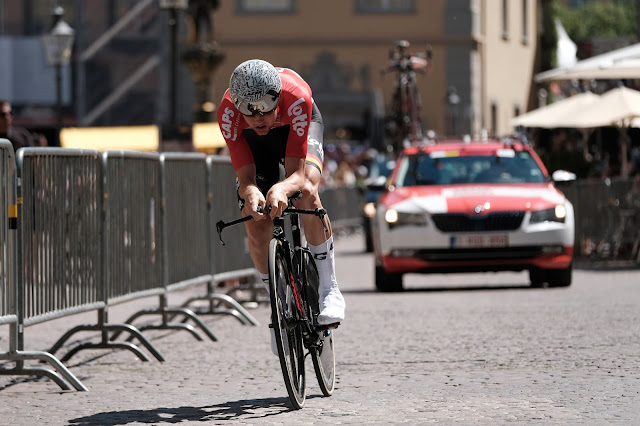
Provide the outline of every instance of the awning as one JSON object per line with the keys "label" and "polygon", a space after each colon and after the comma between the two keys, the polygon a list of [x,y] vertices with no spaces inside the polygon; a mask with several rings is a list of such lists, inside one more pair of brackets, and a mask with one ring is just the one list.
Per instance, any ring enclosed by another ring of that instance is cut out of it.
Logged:
{"label": "awning", "polygon": [[67,128],[63,128],[60,133],[60,143],[61,147],[70,148],[95,149],[101,151],[112,150],[158,151],[160,138],[160,131],[157,125],[147,125],[145,126],[98,127]]}
{"label": "awning", "polygon": [[539,73],[535,75],[535,81],[539,83],[556,80],[579,79],[635,79],[640,78],[640,43],[625,47],[585,59],[570,67],[558,68]]}
{"label": "awning", "polygon": [[511,120],[512,126],[521,126],[531,128],[547,128],[576,127],[584,110],[597,102],[600,96],[589,92],[585,92],[564,99],[526,113],[516,117]]}
{"label": "awning", "polygon": [[635,119],[640,118],[640,91],[625,87],[617,87],[606,92],[599,97],[598,101],[589,106],[584,108],[579,115],[574,127],[589,128],[593,128],[607,126],[613,126],[626,127],[633,126]]}
{"label": "awning", "polygon": [[211,123],[193,123],[192,136],[193,145],[196,150],[205,152],[209,151],[213,151],[219,148],[225,147],[226,143],[222,135],[217,122]]}

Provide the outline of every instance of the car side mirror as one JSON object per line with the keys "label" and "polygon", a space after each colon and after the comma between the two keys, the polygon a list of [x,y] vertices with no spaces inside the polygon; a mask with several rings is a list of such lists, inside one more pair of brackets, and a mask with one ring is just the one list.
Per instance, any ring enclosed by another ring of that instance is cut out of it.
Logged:
{"label": "car side mirror", "polygon": [[565,170],[557,170],[552,173],[552,180],[555,182],[567,182],[576,180],[577,176],[573,173]]}

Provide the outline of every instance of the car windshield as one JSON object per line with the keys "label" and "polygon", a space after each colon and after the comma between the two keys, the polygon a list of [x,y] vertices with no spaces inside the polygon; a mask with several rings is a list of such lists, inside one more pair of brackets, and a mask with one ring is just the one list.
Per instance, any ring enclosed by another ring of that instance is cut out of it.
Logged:
{"label": "car windshield", "polygon": [[442,152],[413,155],[404,157],[400,165],[396,179],[396,186],[438,185],[461,184],[494,183],[541,183],[547,180],[533,157],[527,151],[501,150],[494,155],[460,156]]}

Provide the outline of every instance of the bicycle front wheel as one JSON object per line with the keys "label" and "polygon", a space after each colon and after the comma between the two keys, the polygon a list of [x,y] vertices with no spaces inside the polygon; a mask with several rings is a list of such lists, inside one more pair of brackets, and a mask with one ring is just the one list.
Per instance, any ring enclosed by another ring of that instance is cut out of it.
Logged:
{"label": "bicycle front wheel", "polygon": [[298,316],[292,287],[290,283],[293,277],[289,268],[285,251],[280,241],[274,239],[270,242],[268,259],[271,309],[272,307],[272,325],[274,329],[277,348],[284,380],[291,403],[296,410],[303,407],[306,396],[304,353],[304,347],[301,326],[296,323]]}

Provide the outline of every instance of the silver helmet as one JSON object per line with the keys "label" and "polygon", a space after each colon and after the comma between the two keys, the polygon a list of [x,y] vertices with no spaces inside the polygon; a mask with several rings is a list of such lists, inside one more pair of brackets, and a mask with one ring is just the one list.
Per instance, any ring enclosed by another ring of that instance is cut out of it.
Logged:
{"label": "silver helmet", "polygon": [[281,88],[281,81],[278,73],[274,66],[265,61],[257,59],[253,59],[244,62],[237,67],[232,74],[229,84],[230,99],[242,114],[251,115],[255,112],[261,113],[261,114],[272,111],[278,104]]}

